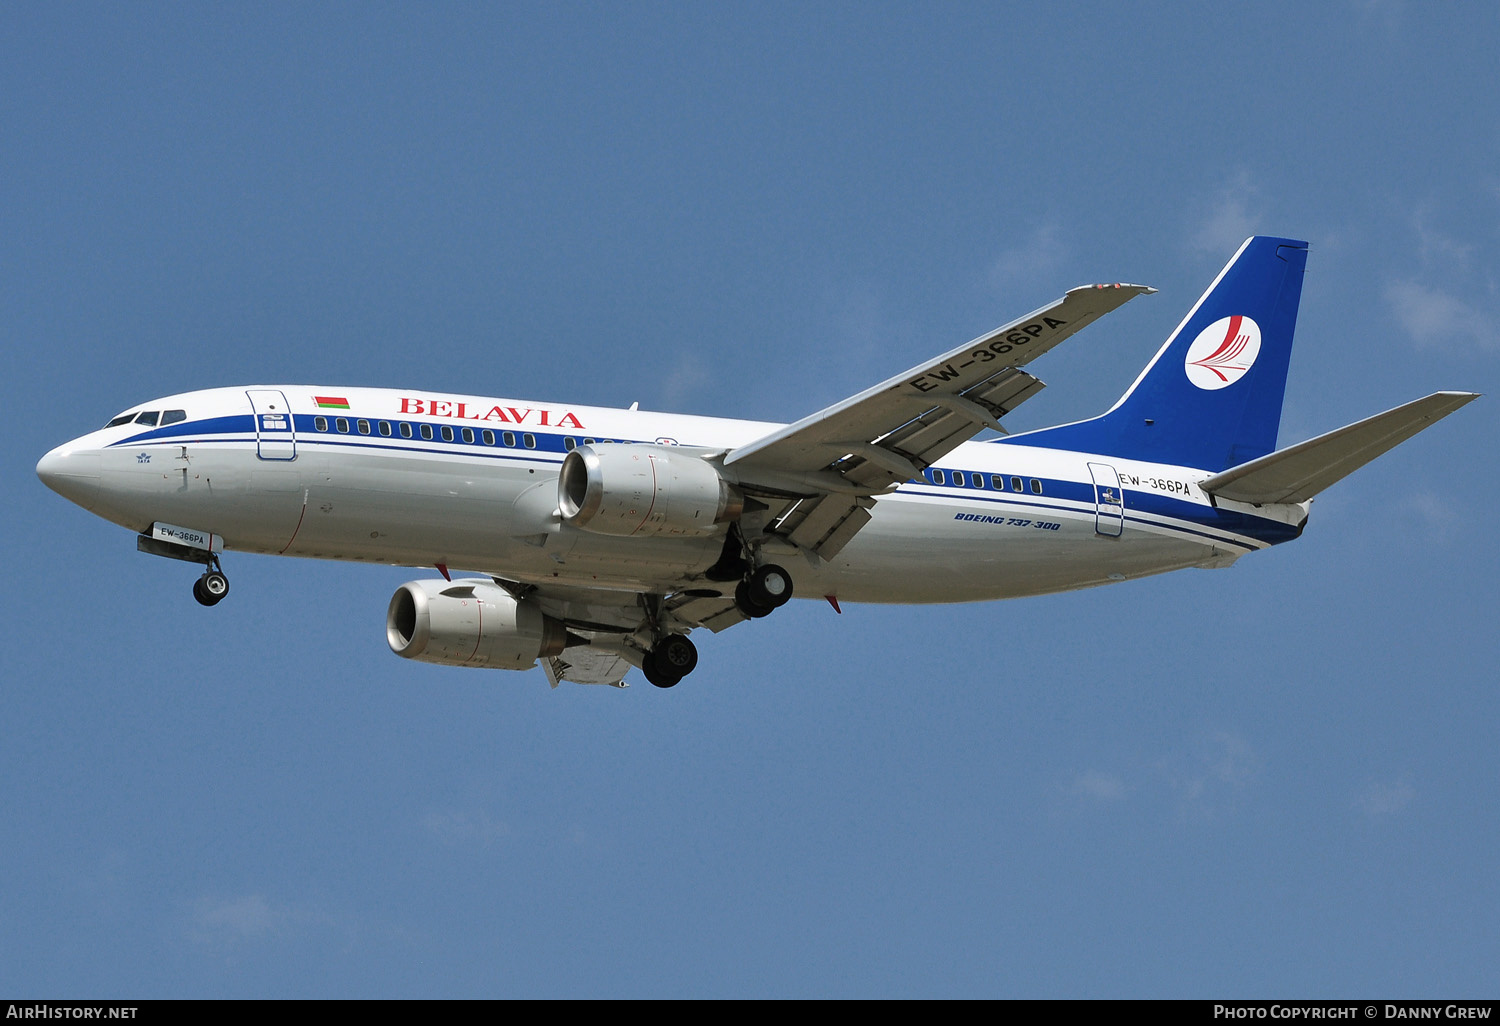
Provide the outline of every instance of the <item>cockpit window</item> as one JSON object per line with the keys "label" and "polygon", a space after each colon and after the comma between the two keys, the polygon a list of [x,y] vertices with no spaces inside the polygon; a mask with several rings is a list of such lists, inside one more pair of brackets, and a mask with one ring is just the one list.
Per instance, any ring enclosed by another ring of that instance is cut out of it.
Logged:
{"label": "cockpit window", "polygon": [[185,410],[168,410],[163,412],[160,423],[163,426],[184,421],[188,418]]}
{"label": "cockpit window", "polygon": [[112,419],[106,424],[106,428],[118,426],[129,423],[135,419],[136,415],[135,411],[120,415]]}
{"label": "cockpit window", "polygon": [[156,426],[159,415],[159,411],[149,411],[140,413],[136,419],[136,423],[145,426]]}

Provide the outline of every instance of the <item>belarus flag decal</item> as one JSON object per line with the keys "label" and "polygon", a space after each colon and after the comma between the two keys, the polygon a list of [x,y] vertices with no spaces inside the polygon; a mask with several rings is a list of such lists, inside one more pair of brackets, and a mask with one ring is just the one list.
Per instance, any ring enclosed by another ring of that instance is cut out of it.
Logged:
{"label": "belarus flag decal", "polygon": [[349,404],[347,398],[339,397],[313,396],[314,400],[318,408],[329,409],[336,409],[349,410]]}

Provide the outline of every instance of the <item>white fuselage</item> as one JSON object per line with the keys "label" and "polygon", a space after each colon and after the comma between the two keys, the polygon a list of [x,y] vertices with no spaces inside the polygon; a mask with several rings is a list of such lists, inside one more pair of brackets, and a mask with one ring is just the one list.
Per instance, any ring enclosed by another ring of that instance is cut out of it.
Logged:
{"label": "white fuselage", "polygon": [[[765,436],[778,424],[385,389],[308,386],[255,386],[194,391],[135,407],[162,415],[154,426],[133,421],[86,434],[46,455],[38,469],[55,489],[102,517],[142,533],[167,523],[218,535],[231,550],[399,565],[463,568],[522,582],[657,592],[693,587],[724,549],[724,531],[692,537],[615,537],[572,527],[557,516],[558,471],[568,450],[585,443],[653,442],[721,452]],[[778,555],[796,580],[798,595],[861,602],[957,602],[1024,596],[1091,586],[1196,565],[1224,565],[1243,553],[1295,537],[1308,512],[1305,504],[1257,507],[1210,499],[1196,487],[1207,472],[1030,446],[1020,438],[963,444],[922,477],[877,500],[871,522],[832,560],[801,557],[789,544]]]}

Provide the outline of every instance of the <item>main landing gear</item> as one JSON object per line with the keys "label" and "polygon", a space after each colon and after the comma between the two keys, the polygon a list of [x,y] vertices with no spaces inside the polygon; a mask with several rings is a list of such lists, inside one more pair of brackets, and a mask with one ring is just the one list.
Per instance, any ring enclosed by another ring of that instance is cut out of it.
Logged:
{"label": "main landing gear", "polygon": [[[685,634],[667,633],[661,622],[660,609],[644,595],[640,598],[646,613],[646,629],[659,636],[653,646],[644,652],[640,666],[648,682],[660,688],[672,688],[693,671],[699,661],[696,647]],[[750,618],[763,618],[790,600],[793,594],[792,579],[785,569],[775,564],[764,564],[746,575],[735,588],[735,602],[740,611]],[[740,561],[741,572],[748,567],[748,561]],[[727,560],[720,560],[727,570]]]}
{"label": "main landing gear", "polygon": [[203,606],[214,606],[228,594],[229,583],[215,555],[203,575],[193,584],[193,596]]}
{"label": "main landing gear", "polygon": [[791,599],[793,592],[792,580],[786,570],[776,564],[764,564],[755,570],[738,585],[735,592],[735,601],[741,611],[751,618],[765,617]]}
{"label": "main landing gear", "polygon": [[642,665],[643,674],[651,684],[661,688],[673,687],[696,667],[698,659],[697,647],[683,634],[668,634],[646,653]]}
{"label": "main landing gear", "polygon": [[[792,580],[786,570],[774,564],[765,564],[752,572],[740,582],[735,591],[735,601],[740,610],[751,618],[764,617],[791,599],[793,592]],[[650,683],[661,688],[672,688],[694,669],[698,660],[697,649],[684,634],[666,634],[645,654],[642,664],[643,673]]]}

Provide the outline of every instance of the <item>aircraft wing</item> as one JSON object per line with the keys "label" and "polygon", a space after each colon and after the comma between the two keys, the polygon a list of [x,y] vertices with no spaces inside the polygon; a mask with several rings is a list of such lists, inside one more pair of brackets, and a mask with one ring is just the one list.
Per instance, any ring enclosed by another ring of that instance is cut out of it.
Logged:
{"label": "aircraft wing", "polygon": [[1061,299],[865,391],[728,453],[723,462],[749,493],[792,499],[767,530],[822,558],[832,558],[868,520],[876,497],[921,474],[923,470],[986,428],[1001,430],[1000,418],[1045,387],[1022,366],[1133,297],[1156,291],[1138,284],[1090,285],[1070,290]]}
{"label": "aircraft wing", "polygon": [[[724,455],[725,468],[743,489],[766,500],[766,531],[823,558],[832,558],[869,518],[876,498],[908,480],[985,428],[1000,429],[1000,418],[1044,386],[1020,367],[1094,320],[1151,288],[1118,284],[1076,288],[1056,302],[794,424]],[[524,585],[493,578],[516,594],[531,595],[548,615],[562,622],[577,642],[543,661],[549,680],[618,686],[659,629],[721,631],[748,618],[725,588],[703,587],[655,597],[559,584]]]}

